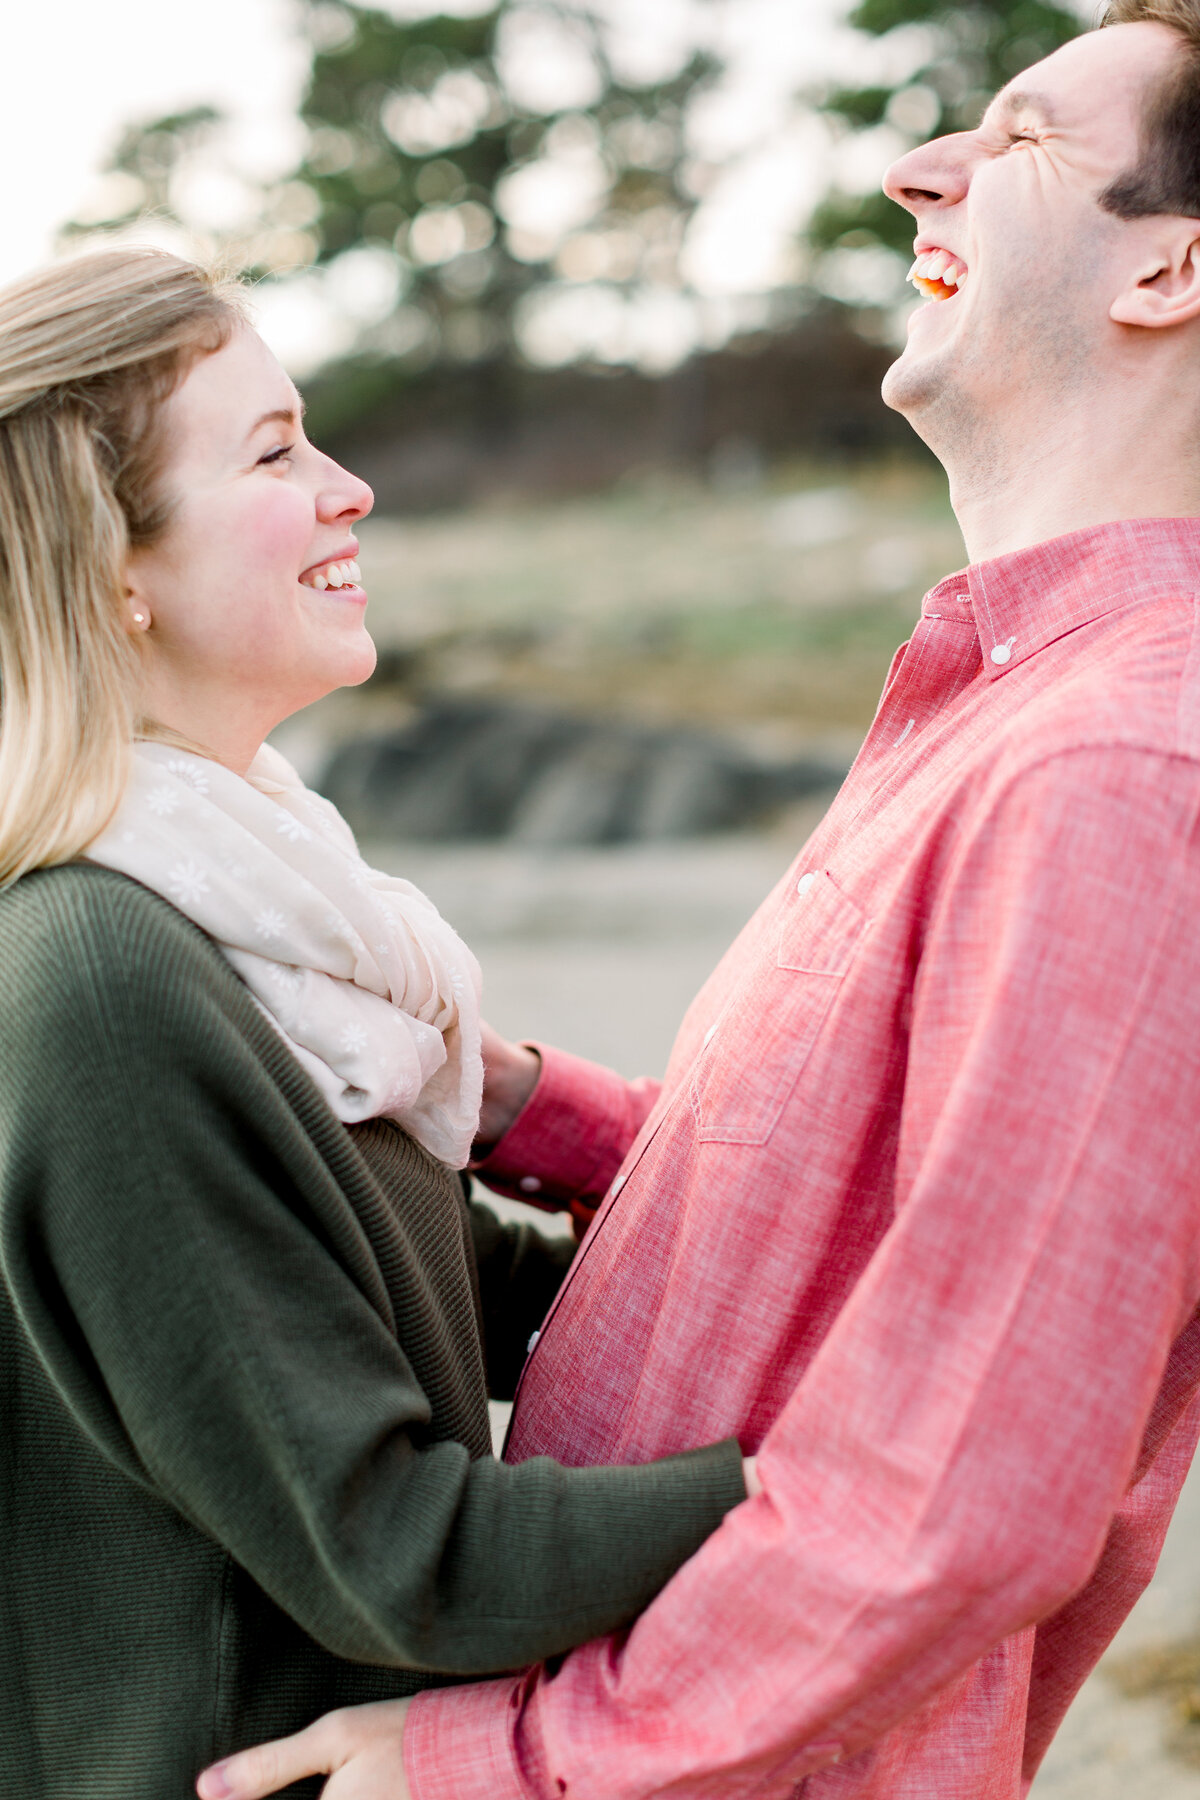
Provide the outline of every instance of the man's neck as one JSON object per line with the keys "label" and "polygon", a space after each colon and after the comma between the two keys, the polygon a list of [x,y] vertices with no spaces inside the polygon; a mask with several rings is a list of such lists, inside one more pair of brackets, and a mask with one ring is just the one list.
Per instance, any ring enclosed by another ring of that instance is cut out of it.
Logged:
{"label": "man's neck", "polygon": [[963,443],[962,454],[945,456],[953,506],[973,564],[1096,525],[1137,517],[1200,516],[1200,422],[1191,406],[1184,412],[1177,391],[1171,404],[1150,393],[1118,396],[1120,403],[1104,405],[1105,395],[1035,421],[1009,422],[975,446]]}

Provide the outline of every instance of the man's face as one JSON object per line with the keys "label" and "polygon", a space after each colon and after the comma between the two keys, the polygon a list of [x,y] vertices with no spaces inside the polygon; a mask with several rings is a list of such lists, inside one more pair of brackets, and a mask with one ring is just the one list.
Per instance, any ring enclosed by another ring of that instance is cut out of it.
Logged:
{"label": "man's face", "polygon": [[1136,279],[1137,229],[1102,209],[1098,197],[1114,179],[1139,161],[1145,99],[1181,52],[1179,37],[1166,26],[1138,22],[1084,34],[1021,74],[995,97],[977,130],[937,139],[900,159],[886,174],[885,192],[915,215],[917,270],[937,251],[943,252],[950,276],[965,270],[956,287],[940,281],[910,319],[907,347],[884,381],[884,398],[911,421],[941,454],[966,437],[986,441],[1009,420],[1027,421],[1032,410],[1065,402],[1080,384],[1101,376],[1106,356],[1118,353],[1109,307],[1124,283]]}

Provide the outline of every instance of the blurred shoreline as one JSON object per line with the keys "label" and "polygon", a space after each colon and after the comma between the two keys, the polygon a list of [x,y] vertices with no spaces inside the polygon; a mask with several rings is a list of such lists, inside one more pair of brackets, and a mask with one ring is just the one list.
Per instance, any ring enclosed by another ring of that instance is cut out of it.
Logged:
{"label": "blurred shoreline", "polygon": [[716,485],[680,473],[646,472],[603,493],[569,500],[494,502],[487,507],[409,519],[368,518],[359,529],[370,628],[380,651],[377,673],[362,689],[333,694],[282,727],[275,740],[310,779],[333,748],[358,733],[404,726],[428,696],[479,696],[652,725],[686,724],[720,730],[753,753],[777,755],[813,750],[848,763],[869,724],[892,653],[911,630],[924,591],[965,560],[941,476],[922,464],[895,459],[861,466],[831,482],[829,466],[750,467]]}

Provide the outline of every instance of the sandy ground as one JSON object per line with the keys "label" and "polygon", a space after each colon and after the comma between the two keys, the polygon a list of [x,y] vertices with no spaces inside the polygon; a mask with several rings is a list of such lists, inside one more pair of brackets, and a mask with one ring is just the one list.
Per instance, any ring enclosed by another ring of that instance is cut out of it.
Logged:
{"label": "sandy ground", "polygon": [[[821,812],[814,804],[798,810],[770,833],[676,845],[534,854],[504,847],[436,849],[363,846],[369,856],[423,885],[475,948],[483,965],[488,1014],[499,1028],[515,1036],[540,1037],[607,1063],[627,1074],[660,1073],[685,1006],[734,934],[791,860]],[[1200,1772],[1173,1760],[1164,1745],[1171,1718],[1164,1700],[1123,1698],[1101,1668],[1083,1690],[1033,1788],[1034,1800],[1200,1800]],[[1190,1638],[1200,1625],[1200,1473],[1194,1473],[1180,1505],[1156,1577],[1113,1648],[1116,1656]]]}

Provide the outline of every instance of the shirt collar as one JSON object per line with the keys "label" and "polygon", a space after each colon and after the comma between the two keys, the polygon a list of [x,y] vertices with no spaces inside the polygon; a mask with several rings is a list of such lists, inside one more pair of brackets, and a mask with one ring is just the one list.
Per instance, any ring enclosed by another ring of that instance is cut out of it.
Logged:
{"label": "shirt collar", "polygon": [[1059,638],[1121,606],[1171,590],[1200,591],[1200,517],[1125,520],[1092,527],[974,565],[945,579],[925,596],[923,616],[962,618],[971,612],[981,645],[984,673],[996,678]]}

